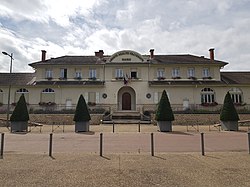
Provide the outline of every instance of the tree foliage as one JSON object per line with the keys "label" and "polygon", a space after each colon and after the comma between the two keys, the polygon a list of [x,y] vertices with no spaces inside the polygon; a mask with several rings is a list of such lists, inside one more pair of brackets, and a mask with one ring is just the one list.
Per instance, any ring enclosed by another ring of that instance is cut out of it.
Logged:
{"label": "tree foliage", "polygon": [[220,114],[220,120],[223,121],[238,121],[239,119],[239,117],[232,100],[229,92],[228,91],[224,99],[224,102],[222,110]]}
{"label": "tree foliage", "polygon": [[77,122],[84,121],[89,121],[91,119],[87,105],[85,100],[83,96],[81,94],[80,96],[77,104],[75,113],[74,118],[73,120]]}
{"label": "tree foliage", "polygon": [[174,119],[174,117],[172,109],[167,95],[165,89],[163,92],[159,103],[158,106],[156,113],[155,119],[158,121],[173,121]]}
{"label": "tree foliage", "polygon": [[10,118],[10,121],[28,121],[29,119],[29,115],[25,99],[24,94],[22,94],[19,99],[15,108]]}

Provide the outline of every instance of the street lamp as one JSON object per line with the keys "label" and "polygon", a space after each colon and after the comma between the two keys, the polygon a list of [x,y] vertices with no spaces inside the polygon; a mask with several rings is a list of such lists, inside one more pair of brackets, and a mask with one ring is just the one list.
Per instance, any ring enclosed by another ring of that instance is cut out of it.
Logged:
{"label": "street lamp", "polygon": [[[10,99],[11,85],[11,80],[9,80],[8,96],[7,111],[7,125],[9,128],[9,120],[10,106]],[[10,76],[12,73],[12,61],[14,60],[13,55],[13,53],[9,54],[8,53],[3,51],[2,54],[9,56],[11,60],[10,65]]]}

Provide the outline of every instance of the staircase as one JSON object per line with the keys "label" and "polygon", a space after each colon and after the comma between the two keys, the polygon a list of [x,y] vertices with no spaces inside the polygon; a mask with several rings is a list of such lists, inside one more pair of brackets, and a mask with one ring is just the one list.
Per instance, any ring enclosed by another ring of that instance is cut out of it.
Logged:
{"label": "staircase", "polygon": [[118,111],[114,112],[108,116],[104,116],[102,122],[104,124],[114,124],[112,123],[119,124],[138,124],[140,122],[142,124],[151,124],[151,118],[149,116],[145,116],[139,112],[137,111]]}

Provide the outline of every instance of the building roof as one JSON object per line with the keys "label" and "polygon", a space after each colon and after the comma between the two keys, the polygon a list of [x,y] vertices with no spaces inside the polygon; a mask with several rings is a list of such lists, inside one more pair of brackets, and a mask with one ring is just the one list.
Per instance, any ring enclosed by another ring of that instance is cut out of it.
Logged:
{"label": "building roof", "polygon": [[[202,56],[197,56],[186,54],[188,55],[154,55],[154,59],[150,59],[150,56],[146,55],[141,55],[144,59],[143,63],[148,62],[146,63],[161,64],[210,64],[212,63],[217,64],[221,66],[224,66],[229,63],[217,60],[211,60]],[[94,56],[63,56],[61,57],[60,57],[48,59],[44,61],[40,61],[29,64],[30,66],[35,67],[38,65],[70,65],[99,64],[103,64],[111,62],[109,61],[112,56],[103,56],[103,58],[101,58]],[[133,62],[128,62],[126,60],[127,65],[128,64]]]}
{"label": "building roof", "polygon": [[224,83],[229,84],[250,84],[250,72],[221,72],[221,79]]}
{"label": "building roof", "polygon": [[0,85],[3,86],[7,86],[11,84],[12,85],[18,86],[18,85],[22,86],[27,85],[32,85],[35,80],[35,74],[33,73],[11,73],[13,74],[7,73],[0,73]]}

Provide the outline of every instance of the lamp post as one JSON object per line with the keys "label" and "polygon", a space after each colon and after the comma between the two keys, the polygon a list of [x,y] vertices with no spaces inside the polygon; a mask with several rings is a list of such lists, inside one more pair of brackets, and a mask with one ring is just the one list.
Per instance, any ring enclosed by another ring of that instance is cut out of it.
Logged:
{"label": "lamp post", "polygon": [[[10,99],[11,85],[11,80],[9,80],[8,95],[8,99],[7,103],[8,101],[7,106],[7,125],[9,128],[9,120],[10,106]],[[14,60],[13,55],[13,53],[9,54],[8,53],[3,51],[2,54],[9,56],[11,60],[10,65],[10,76],[12,73],[12,61]]]}

